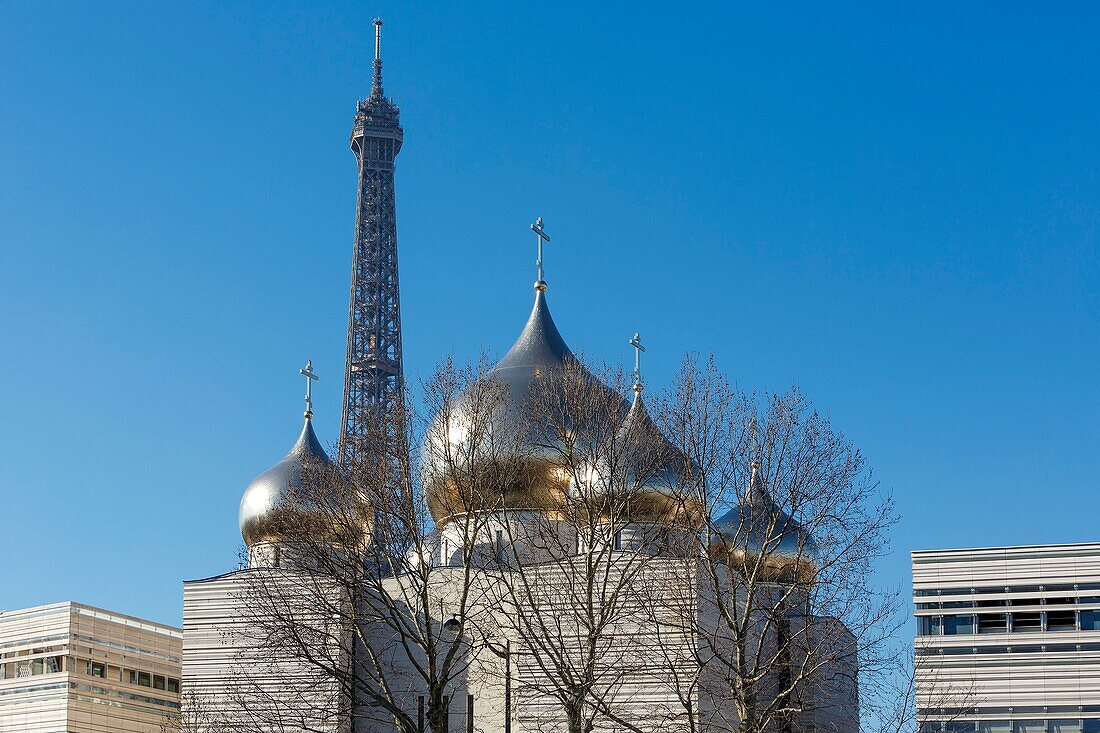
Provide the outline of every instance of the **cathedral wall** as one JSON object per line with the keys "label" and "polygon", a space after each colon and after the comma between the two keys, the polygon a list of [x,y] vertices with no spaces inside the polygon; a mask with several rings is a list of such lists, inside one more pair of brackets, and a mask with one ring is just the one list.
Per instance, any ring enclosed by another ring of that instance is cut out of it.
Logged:
{"label": "cathedral wall", "polygon": [[[318,670],[280,638],[280,623],[256,623],[264,602],[257,602],[257,590],[262,587],[264,596],[280,588],[286,601],[284,608],[307,629],[317,629],[317,657],[337,660],[341,649],[324,644],[327,632],[309,607],[295,607],[295,594],[301,596],[301,574],[285,571],[261,571],[245,570],[205,580],[184,583],[183,686],[183,722],[195,733],[216,732],[220,726],[244,726],[257,733],[289,733],[300,730],[346,733],[347,712],[333,677]],[[256,572],[267,573],[262,585],[257,584]]]}
{"label": "cathedral wall", "polygon": [[[685,629],[681,620],[685,613],[690,614],[693,602],[692,577],[685,575],[683,562],[625,555],[596,571],[594,588],[587,582],[594,577],[584,564],[584,556],[578,556],[570,563],[555,563],[527,569],[531,587],[540,589],[528,594],[527,621],[518,622],[515,688],[519,702],[516,716],[519,731],[566,731],[567,721],[562,701],[565,678],[578,678],[591,668],[591,699],[599,699],[606,710],[595,715],[597,731],[614,731],[626,729],[613,720],[618,716],[644,728],[673,731],[684,725],[685,697],[691,698],[695,659],[691,629]],[[586,633],[596,626],[597,633]]]}
{"label": "cathedral wall", "polygon": [[475,564],[486,566],[509,565],[517,561],[526,564],[544,562],[553,558],[571,555],[576,551],[576,534],[567,522],[557,521],[540,512],[512,511],[491,513],[474,519],[463,517],[452,518],[439,528],[439,551],[440,565],[457,565],[462,563],[462,548],[469,538],[475,543]]}
{"label": "cathedral wall", "polygon": [[[716,731],[737,731],[740,719],[734,671],[738,662],[736,635],[729,625],[743,625],[745,671],[764,670],[765,676],[752,687],[758,712],[780,704],[802,711],[794,714],[781,731],[826,733],[859,731],[858,664],[855,639],[841,620],[808,615],[807,594],[779,584],[761,584],[752,590],[757,596],[749,610],[745,588],[732,586],[731,576],[719,578],[719,588],[715,589],[713,579],[702,579],[699,589],[700,658],[709,661],[702,667],[700,679],[700,704],[704,728]],[[785,702],[778,697],[794,685]],[[736,615],[728,606],[735,602]]]}
{"label": "cathedral wall", "polygon": [[[596,569],[596,585],[583,555],[514,570],[474,568],[466,608],[465,643],[449,693],[451,730],[467,731],[468,702],[473,699],[473,730],[496,733],[504,729],[506,711],[515,733],[565,731],[567,723],[561,699],[561,676],[590,668],[594,694],[607,709],[596,715],[596,733],[626,731],[615,719],[616,715],[647,730],[678,733],[694,730],[736,731],[737,713],[721,668],[699,664],[716,655],[729,659],[733,640],[723,630],[711,589],[694,561],[621,552]],[[279,711],[283,719],[281,733],[304,729],[351,733],[351,706],[341,701],[332,678],[321,674],[263,635],[270,632],[256,623],[258,608],[249,598],[257,572],[293,599],[307,574],[281,570],[245,571],[185,584],[183,681],[185,717],[263,718]],[[807,710],[792,723],[791,731],[854,731],[859,729],[855,655],[835,656],[796,691]],[[415,643],[405,648],[389,623],[375,622],[362,628],[362,638],[385,663],[387,683],[413,721],[425,696],[424,663]],[[430,572],[430,621],[437,630],[459,612],[466,568],[448,565]],[[792,614],[787,633],[833,644],[855,643],[840,621],[802,615]],[[411,575],[386,580],[386,608],[415,618],[420,590]],[[392,717],[362,700],[355,710],[355,733],[389,733],[395,729]],[[507,593],[508,584],[517,589],[517,572],[523,572],[529,593]],[[258,719],[249,728],[261,733],[278,730]],[[760,684],[760,695],[775,694],[777,681]],[[601,629],[590,641],[584,631],[595,624]],[[511,681],[511,710],[505,706],[505,689]],[[803,661],[795,651],[788,662],[796,667]],[[257,709],[257,699],[266,700],[266,709]],[[335,651],[320,649],[321,657]]]}

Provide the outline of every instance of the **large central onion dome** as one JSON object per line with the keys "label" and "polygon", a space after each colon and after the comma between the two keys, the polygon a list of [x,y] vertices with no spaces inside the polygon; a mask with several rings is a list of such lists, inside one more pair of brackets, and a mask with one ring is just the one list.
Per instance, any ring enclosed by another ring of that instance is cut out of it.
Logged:
{"label": "large central onion dome", "polygon": [[[496,396],[472,387],[455,400],[449,409],[435,418],[424,445],[426,496],[431,516],[438,522],[463,511],[509,508],[509,510],[553,512],[561,508],[569,492],[570,475],[558,466],[545,436],[538,438],[538,416],[532,414],[533,405],[547,403],[542,390],[561,391],[560,377],[568,364],[577,362],[551,317],[546,300],[546,284],[540,280],[535,287],[535,299],[532,311],[516,342],[499,362],[483,377],[486,384],[499,386]],[[483,443],[495,443],[484,449],[469,445],[473,425]],[[593,384],[610,396],[613,392],[586,371]],[[611,397],[621,403],[622,414],[627,408],[620,395]],[[501,463],[506,465],[471,465]]]}
{"label": "large central onion dome", "polygon": [[263,543],[285,541],[288,530],[292,533],[301,531],[303,521],[311,521],[314,513],[304,495],[313,489],[305,486],[307,471],[316,471],[330,465],[331,461],[318,440],[311,423],[311,413],[307,412],[304,426],[300,435],[288,454],[275,465],[255,478],[248,486],[240,502],[239,515],[239,526],[246,545],[250,547]]}

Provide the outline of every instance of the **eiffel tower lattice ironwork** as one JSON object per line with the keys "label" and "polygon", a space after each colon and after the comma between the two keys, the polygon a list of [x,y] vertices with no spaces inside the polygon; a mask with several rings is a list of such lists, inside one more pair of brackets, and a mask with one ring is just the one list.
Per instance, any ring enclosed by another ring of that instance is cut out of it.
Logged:
{"label": "eiffel tower lattice ironwork", "polygon": [[358,193],[348,329],[343,411],[340,438],[341,460],[352,460],[363,451],[363,441],[378,433],[380,421],[390,419],[402,398],[403,377],[394,180],[395,160],[403,141],[398,108],[383,92],[380,41],[382,20],[375,20],[375,52],[372,87],[369,97],[358,102],[350,143],[358,163]]}

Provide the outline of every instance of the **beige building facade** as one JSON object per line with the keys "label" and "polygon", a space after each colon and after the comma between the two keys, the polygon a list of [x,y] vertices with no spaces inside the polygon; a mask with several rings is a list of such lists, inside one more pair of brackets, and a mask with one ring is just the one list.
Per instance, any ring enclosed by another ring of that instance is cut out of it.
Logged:
{"label": "beige building facade", "polygon": [[73,602],[60,603],[0,613],[0,733],[161,733],[178,721],[180,705],[180,670],[182,651],[182,631],[177,628]]}
{"label": "beige building facade", "polygon": [[918,713],[921,733],[1100,733],[1100,543],[920,551],[912,553],[914,605],[917,624],[915,650]]}

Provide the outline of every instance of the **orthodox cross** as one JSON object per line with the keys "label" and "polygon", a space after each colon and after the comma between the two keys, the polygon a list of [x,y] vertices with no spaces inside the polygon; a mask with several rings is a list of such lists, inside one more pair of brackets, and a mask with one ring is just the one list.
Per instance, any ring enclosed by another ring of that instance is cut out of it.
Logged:
{"label": "orthodox cross", "polygon": [[537,267],[538,281],[540,283],[544,282],[544,276],[542,260],[543,244],[551,241],[550,237],[545,231],[543,227],[543,220],[540,215],[535,224],[530,225],[530,229],[537,235],[538,254],[536,263]]}
{"label": "orthodox cross", "polygon": [[640,391],[641,387],[640,368],[640,353],[646,350],[640,340],[640,333],[635,333],[628,343],[635,349],[635,366],[634,370],[635,386],[635,390]]}
{"label": "orthodox cross", "polygon": [[310,419],[313,415],[312,407],[313,407],[311,394],[312,382],[318,380],[318,378],[313,369],[311,360],[307,360],[307,364],[304,368],[299,370],[299,373],[306,378],[306,393],[305,398],[307,409],[305,415]]}

